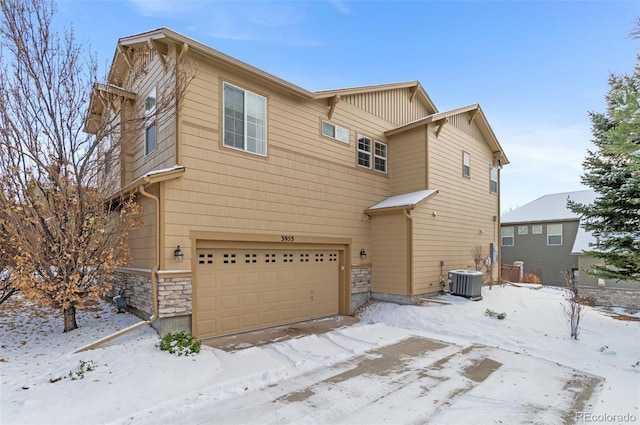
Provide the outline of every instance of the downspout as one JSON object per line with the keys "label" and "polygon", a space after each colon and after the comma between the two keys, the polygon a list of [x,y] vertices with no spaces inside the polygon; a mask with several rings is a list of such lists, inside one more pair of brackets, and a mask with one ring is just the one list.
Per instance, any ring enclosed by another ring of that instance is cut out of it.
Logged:
{"label": "downspout", "polygon": [[413,294],[413,238],[412,236],[413,232],[412,228],[413,222],[413,218],[410,213],[408,209],[405,208],[403,211],[408,220],[407,233],[407,295],[412,298]]}
{"label": "downspout", "polygon": [[159,268],[160,252],[160,246],[159,248],[160,239],[159,198],[145,191],[145,185],[149,183],[149,179],[147,176],[145,184],[141,184],[138,189],[142,195],[151,199],[154,201],[156,208],[156,245],[155,264],[151,271],[151,278],[153,306],[153,314],[148,320],[140,322],[97,341],[81,348],[75,351],[74,354],[93,349],[103,344],[116,338],[150,324],[154,322],[158,316],[158,302],[157,279],[157,272]]}

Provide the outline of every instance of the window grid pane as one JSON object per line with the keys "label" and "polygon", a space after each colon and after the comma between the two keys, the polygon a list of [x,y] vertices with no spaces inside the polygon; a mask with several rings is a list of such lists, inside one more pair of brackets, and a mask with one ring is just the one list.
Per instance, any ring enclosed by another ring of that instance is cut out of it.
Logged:
{"label": "window grid pane", "polygon": [[374,152],[375,156],[374,161],[374,166],[375,170],[383,172],[387,172],[387,145],[383,143],[376,141],[374,145]]}
{"label": "window grid pane", "polygon": [[463,152],[463,175],[467,177],[470,177],[470,154],[466,152]]}
{"label": "window grid pane", "polygon": [[224,87],[224,115],[225,113],[224,124],[225,128],[224,135],[224,145],[240,149],[244,149],[244,94],[242,90],[226,85]]}
{"label": "window grid pane", "polygon": [[152,152],[156,149],[156,144],[157,134],[156,127],[155,123],[154,123],[145,129],[145,156]]}
{"label": "window grid pane", "polygon": [[358,165],[368,168],[371,168],[371,139],[361,136],[358,139]]}

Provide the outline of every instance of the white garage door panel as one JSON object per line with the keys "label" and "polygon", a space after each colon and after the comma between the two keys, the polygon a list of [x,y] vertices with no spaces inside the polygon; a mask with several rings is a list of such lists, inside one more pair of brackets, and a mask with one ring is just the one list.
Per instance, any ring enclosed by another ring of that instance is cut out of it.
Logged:
{"label": "white garage door panel", "polygon": [[290,251],[279,250],[215,249],[198,249],[196,289],[197,302],[194,311],[194,320],[199,338],[227,334],[337,314],[339,302],[339,256],[337,251],[308,250]]}

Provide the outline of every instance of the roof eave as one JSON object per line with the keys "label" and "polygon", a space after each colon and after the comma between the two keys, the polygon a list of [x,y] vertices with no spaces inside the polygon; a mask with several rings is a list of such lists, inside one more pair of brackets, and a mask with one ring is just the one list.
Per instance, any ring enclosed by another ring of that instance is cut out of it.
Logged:
{"label": "roof eave", "polygon": [[[190,50],[194,50],[202,54],[206,57],[223,63],[245,72],[266,82],[276,86],[280,89],[292,95],[306,99],[312,99],[316,96],[311,92],[298,86],[232,57],[210,47],[204,44],[177,32],[164,27],[154,30],[121,38],[118,40],[118,46],[129,47],[137,45],[145,44],[150,40],[168,40],[181,45],[187,44]],[[119,58],[118,49],[116,49],[112,71]]]}

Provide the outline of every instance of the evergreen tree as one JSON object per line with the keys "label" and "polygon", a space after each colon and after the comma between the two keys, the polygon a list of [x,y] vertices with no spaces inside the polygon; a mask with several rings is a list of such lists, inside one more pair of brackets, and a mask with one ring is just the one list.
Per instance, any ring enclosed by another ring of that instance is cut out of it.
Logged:
{"label": "evergreen tree", "polygon": [[590,113],[595,150],[589,150],[583,165],[585,172],[581,179],[582,183],[592,188],[597,194],[597,198],[590,206],[569,201],[567,206],[582,217],[581,224],[585,230],[592,232],[598,239],[598,244],[586,253],[603,260],[605,264],[595,267],[596,273],[605,278],[628,280],[640,280],[640,56],[638,56],[633,74],[625,75],[611,75],[609,79],[610,91],[605,97],[607,105],[606,113]]}

